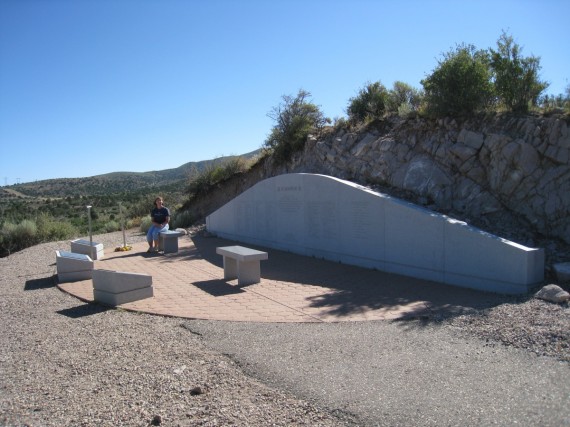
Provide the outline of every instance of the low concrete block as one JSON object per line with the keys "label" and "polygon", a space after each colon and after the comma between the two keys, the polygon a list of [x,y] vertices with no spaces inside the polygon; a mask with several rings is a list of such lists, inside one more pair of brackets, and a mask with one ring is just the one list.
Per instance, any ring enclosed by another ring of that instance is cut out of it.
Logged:
{"label": "low concrete block", "polygon": [[59,283],[75,282],[79,281],[88,280],[92,278],[92,270],[85,270],[81,271],[62,273],[57,273]]}
{"label": "low concrete block", "polygon": [[56,251],[56,266],[59,283],[78,281],[91,279],[94,266],[94,262],[88,255],[62,251]]}
{"label": "low concrete block", "polygon": [[557,280],[561,283],[563,283],[570,282],[570,262],[567,262],[563,263],[558,263],[553,265],[553,268],[555,272]]}
{"label": "low concrete block", "polygon": [[178,238],[184,235],[184,232],[168,230],[160,233],[159,236],[159,251],[163,251],[165,253],[178,253]]}
{"label": "low concrete block", "polygon": [[88,240],[81,239],[77,239],[70,242],[71,246],[71,252],[76,253],[89,255],[93,260],[99,260],[103,258],[104,254],[104,247],[103,243],[91,242]]}
{"label": "low concrete block", "polygon": [[94,297],[95,301],[105,304],[114,306],[136,301],[139,300],[153,297],[153,286],[142,288],[120,293],[113,293],[100,290],[94,288]]}
{"label": "low concrete block", "polygon": [[144,274],[128,272],[123,272],[108,270],[93,270],[93,288],[96,290],[114,294],[118,294],[146,288],[152,286],[152,276]]}

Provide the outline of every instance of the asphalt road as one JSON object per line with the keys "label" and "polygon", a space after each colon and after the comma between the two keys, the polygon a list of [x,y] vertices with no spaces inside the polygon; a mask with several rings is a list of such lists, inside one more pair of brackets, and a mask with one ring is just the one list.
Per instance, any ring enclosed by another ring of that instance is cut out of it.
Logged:
{"label": "asphalt road", "polygon": [[283,389],[336,413],[349,424],[366,426],[570,426],[570,365],[547,357],[540,357],[528,352],[481,340],[450,327],[410,321],[392,322],[383,321],[316,324],[269,324],[240,322],[200,321],[184,322],[186,329],[201,335],[206,345],[231,357],[249,374],[272,386]]}

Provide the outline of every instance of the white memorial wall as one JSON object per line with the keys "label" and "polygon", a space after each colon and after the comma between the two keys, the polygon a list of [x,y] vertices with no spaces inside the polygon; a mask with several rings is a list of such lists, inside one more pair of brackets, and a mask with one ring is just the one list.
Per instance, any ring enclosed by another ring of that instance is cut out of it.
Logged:
{"label": "white memorial wall", "polygon": [[349,182],[328,176],[311,174],[286,174],[264,180],[246,191],[207,217],[207,230],[223,238],[359,266],[465,287],[507,294],[524,293],[544,279],[544,253],[542,249],[525,247],[469,226],[465,223]]}

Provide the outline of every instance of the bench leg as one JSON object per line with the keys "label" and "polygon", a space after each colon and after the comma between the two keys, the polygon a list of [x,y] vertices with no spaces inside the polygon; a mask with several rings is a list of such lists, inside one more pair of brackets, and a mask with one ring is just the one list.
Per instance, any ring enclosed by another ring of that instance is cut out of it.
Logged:
{"label": "bench leg", "polygon": [[257,261],[241,262],[238,265],[238,285],[247,285],[261,282],[260,281],[260,260],[255,260]]}
{"label": "bench leg", "polygon": [[224,275],[224,279],[227,280],[232,280],[238,277],[238,270],[237,261],[234,259],[225,256],[223,257]]}
{"label": "bench leg", "polygon": [[178,237],[173,238],[165,239],[164,240],[164,245],[163,249],[164,253],[178,253]]}
{"label": "bench leg", "polygon": [[178,253],[178,236],[172,237],[166,237],[161,234],[159,234],[159,245],[158,250],[165,253]]}

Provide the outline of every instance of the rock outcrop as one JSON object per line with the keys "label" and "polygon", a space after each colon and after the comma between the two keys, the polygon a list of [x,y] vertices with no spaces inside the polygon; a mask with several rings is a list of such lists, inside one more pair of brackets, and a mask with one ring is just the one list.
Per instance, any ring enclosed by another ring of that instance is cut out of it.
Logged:
{"label": "rock outcrop", "polygon": [[359,133],[340,130],[321,139],[310,138],[303,152],[298,154],[291,164],[279,171],[272,171],[269,175],[286,172],[309,172],[326,174],[368,185],[378,184],[410,192],[415,195],[420,203],[436,210],[457,212],[478,219],[504,210],[526,220],[538,233],[570,242],[570,137],[568,116],[536,117],[532,116],[492,115],[461,120],[448,118],[439,120],[389,118]]}

